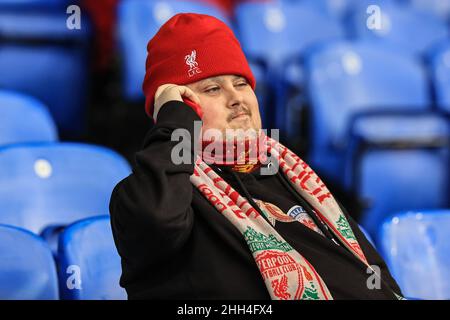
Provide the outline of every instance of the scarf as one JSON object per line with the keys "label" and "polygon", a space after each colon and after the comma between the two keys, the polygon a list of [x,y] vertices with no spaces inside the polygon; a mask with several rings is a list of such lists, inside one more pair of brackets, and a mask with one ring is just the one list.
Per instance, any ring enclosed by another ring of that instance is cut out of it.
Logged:
{"label": "scarf", "polygon": [[[194,171],[190,178],[191,182],[212,205],[222,214],[240,231],[244,238],[261,274],[271,298],[275,300],[328,300],[333,299],[325,283],[310,263],[284,240],[272,226],[250,205],[248,201],[237,192],[210,167],[202,158],[197,156]],[[264,140],[269,153],[278,160],[280,170],[288,179],[296,191],[308,201],[318,215],[321,220],[349,251],[370,268],[366,259],[346,218],[336,201],[324,184],[308,165],[291,151],[276,141],[268,137]]]}
{"label": "scarf", "polygon": [[233,171],[243,173],[250,173],[260,168],[262,163],[266,161],[266,136],[262,130],[258,137],[239,140],[235,138],[223,141],[223,140],[214,141],[210,140],[201,140],[202,149],[202,153],[201,157],[204,162],[208,164],[215,164],[221,166],[229,166]]}

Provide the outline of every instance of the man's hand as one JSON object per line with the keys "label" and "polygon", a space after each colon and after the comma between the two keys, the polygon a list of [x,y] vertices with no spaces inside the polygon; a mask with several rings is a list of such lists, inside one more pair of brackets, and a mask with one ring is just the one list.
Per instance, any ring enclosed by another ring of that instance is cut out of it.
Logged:
{"label": "man's hand", "polygon": [[155,94],[155,98],[153,118],[156,122],[158,112],[161,108],[166,102],[175,100],[176,101],[183,101],[183,97],[187,98],[196,104],[200,105],[200,100],[196,94],[192,90],[185,86],[181,86],[174,84],[166,84],[159,86]]}

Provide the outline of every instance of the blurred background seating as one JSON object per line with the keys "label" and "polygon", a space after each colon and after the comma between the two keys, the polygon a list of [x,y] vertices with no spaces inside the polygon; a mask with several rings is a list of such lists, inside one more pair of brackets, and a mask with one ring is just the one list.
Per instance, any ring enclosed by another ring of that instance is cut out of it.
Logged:
{"label": "blurred background seating", "polygon": [[[0,238],[7,237],[0,251],[22,264],[27,247],[37,246],[46,258],[38,261],[46,278],[21,289],[24,280],[34,276],[34,271],[0,262],[0,285],[1,299],[124,299],[127,295],[118,285],[120,263],[113,241],[107,215],[109,198],[115,184],[130,173],[130,167],[146,133],[153,125],[144,112],[142,86],[145,69],[147,43],[165,21],[178,12],[195,12],[213,15],[232,27],[241,43],[257,80],[256,92],[265,129],[280,129],[281,141],[307,161],[362,227],[385,257],[406,296],[419,299],[448,299],[449,282],[444,276],[450,251],[442,239],[450,236],[446,223],[450,202],[450,0],[105,0],[0,0],[0,225]],[[67,21],[80,8],[80,28],[68,28]],[[80,266],[82,290],[72,286],[77,271],[70,266]],[[34,242],[10,253],[14,239]],[[54,286],[59,283],[48,259],[58,266],[60,296]],[[10,284],[18,290],[6,296]]]}
{"label": "blurred background seating", "polygon": [[18,91],[33,96],[46,105],[51,113],[61,135],[68,138],[81,138],[86,125],[86,106],[88,89],[89,71],[89,44],[90,28],[86,20],[81,30],[72,30],[67,27],[67,20],[68,16],[62,3],[58,6],[51,6],[47,4],[42,6],[37,5],[45,1],[32,1],[33,5],[29,6],[25,0],[22,6],[5,6],[0,1],[0,75],[0,88]]}
{"label": "blurred background seating", "polygon": [[450,284],[448,277],[450,266],[450,246],[448,240],[450,229],[450,210],[435,210],[433,211],[410,211],[397,213],[385,221],[379,229],[379,236],[380,249],[394,277],[402,289],[405,296],[418,299],[450,299]]}
{"label": "blurred background seating", "polygon": [[391,51],[371,43],[347,42],[332,44],[312,53],[307,59],[308,81],[307,93],[309,97],[311,117],[308,122],[310,129],[310,161],[311,165],[326,176],[341,184],[344,178],[342,169],[349,140],[348,133],[353,117],[358,114],[371,111],[392,111],[401,110],[405,112],[431,109],[431,101],[429,95],[425,71],[422,65],[412,56]]}

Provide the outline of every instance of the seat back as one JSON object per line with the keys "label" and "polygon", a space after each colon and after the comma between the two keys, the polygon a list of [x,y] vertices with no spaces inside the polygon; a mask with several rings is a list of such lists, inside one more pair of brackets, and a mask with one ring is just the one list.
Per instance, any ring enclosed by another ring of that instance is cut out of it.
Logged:
{"label": "seat back", "polygon": [[47,107],[35,99],[31,97],[14,92],[0,90],[0,146],[17,143],[38,142],[53,142],[58,140],[57,131],[56,127],[47,109]]}
{"label": "seat back", "polygon": [[379,227],[391,212],[397,212],[407,210],[419,210],[423,208],[440,208],[450,205],[448,197],[450,188],[450,129],[447,119],[438,115],[424,115],[420,116],[375,117],[366,121],[361,119],[351,135],[361,142],[354,152],[354,162],[348,166],[353,169],[355,179],[353,186],[360,198],[364,200],[366,207],[360,222],[362,226],[374,237]]}
{"label": "seat back", "polygon": [[418,299],[450,299],[450,284],[448,277],[450,270],[450,245],[448,240],[450,231],[450,210],[437,210],[435,211],[417,211],[397,213],[383,224],[379,231],[379,241],[381,250],[392,274],[401,288],[404,295]]}
{"label": "seat back", "polygon": [[8,147],[0,150],[0,215],[0,222],[22,227],[37,233],[41,232],[45,227],[53,225],[66,225],[83,218],[108,213],[110,195],[115,185],[130,173],[129,165],[122,157],[110,150],[102,147],[73,143],[48,143]]}
{"label": "seat back", "polygon": [[114,242],[111,229],[109,216],[100,216],[82,220],[73,224],[66,229],[60,237],[59,248],[59,276],[61,288],[61,298],[75,300],[120,300],[128,298],[125,291],[119,284],[121,272],[121,266],[120,257],[117,252]]}
{"label": "seat back", "polygon": [[0,300],[58,300],[58,283],[55,263],[50,249],[44,241],[37,236],[25,230],[10,226],[0,224]]}
{"label": "seat back", "polygon": [[80,30],[72,30],[67,27],[68,16],[65,10],[40,10],[4,9],[0,8],[0,75],[0,88],[17,91],[33,96],[47,105],[52,116],[59,129],[61,134],[72,137],[78,136],[83,132],[85,123],[85,107],[87,94],[88,64],[88,42],[90,31],[88,20],[84,17]]}

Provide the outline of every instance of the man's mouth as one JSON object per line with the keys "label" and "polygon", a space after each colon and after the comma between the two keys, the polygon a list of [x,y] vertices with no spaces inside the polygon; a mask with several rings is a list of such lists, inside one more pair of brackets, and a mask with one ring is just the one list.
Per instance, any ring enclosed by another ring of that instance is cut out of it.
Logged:
{"label": "man's mouth", "polygon": [[232,116],[231,120],[239,119],[244,118],[249,116],[249,113],[247,112],[241,112],[237,114],[233,116]]}

